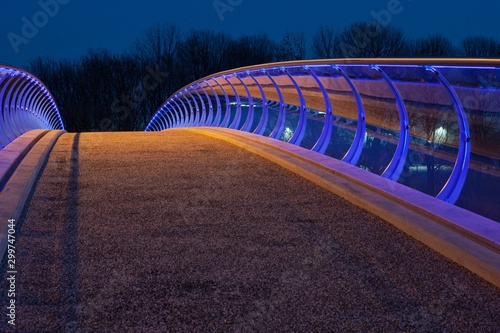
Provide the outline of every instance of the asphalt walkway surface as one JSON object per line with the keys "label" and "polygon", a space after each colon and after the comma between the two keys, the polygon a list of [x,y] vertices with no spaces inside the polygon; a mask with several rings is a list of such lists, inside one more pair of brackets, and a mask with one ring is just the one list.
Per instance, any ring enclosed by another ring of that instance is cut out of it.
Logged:
{"label": "asphalt walkway surface", "polygon": [[[177,130],[158,133],[98,133],[64,134],[58,140],[41,175],[17,232],[16,328],[18,332],[500,332],[500,290],[405,235],[389,224],[275,164],[225,142],[192,133]],[[7,295],[6,266],[3,261],[0,302],[5,305]],[[2,315],[0,331],[10,330],[6,316]]]}

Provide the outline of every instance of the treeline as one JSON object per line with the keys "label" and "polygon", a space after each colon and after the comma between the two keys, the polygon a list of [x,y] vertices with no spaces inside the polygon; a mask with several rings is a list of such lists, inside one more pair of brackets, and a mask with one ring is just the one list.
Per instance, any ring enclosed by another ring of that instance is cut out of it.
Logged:
{"label": "treeline", "polygon": [[375,58],[382,57],[388,58],[399,57],[491,57],[500,57],[500,42],[494,39],[480,36],[472,36],[464,38],[459,45],[455,45],[446,37],[439,34],[435,34],[413,40],[406,37],[401,29],[390,26],[383,26],[374,21],[355,23],[343,30],[338,31],[331,27],[323,26],[318,28],[312,39],[312,54],[314,58],[366,58],[371,57]]}
{"label": "treeline", "polygon": [[[197,79],[219,71],[244,66],[280,61],[306,59],[306,39],[303,33],[285,33],[278,42],[263,33],[235,38],[228,34],[205,30],[182,32],[174,25],[162,25],[150,29],[125,53],[116,55],[104,50],[92,50],[77,60],[55,60],[48,58],[36,58],[31,61],[28,69],[42,80],[53,94],[60,109],[67,131],[143,130],[155,111],[170,95],[183,86]],[[477,37],[466,37],[458,47],[445,37],[434,35],[413,41],[406,38],[401,30],[389,26],[385,27],[368,22],[360,22],[339,32],[329,27],[320,27],[312,37],[311,52],[313,58],[374,57],[500,57],[500,44],[491,38]]]}

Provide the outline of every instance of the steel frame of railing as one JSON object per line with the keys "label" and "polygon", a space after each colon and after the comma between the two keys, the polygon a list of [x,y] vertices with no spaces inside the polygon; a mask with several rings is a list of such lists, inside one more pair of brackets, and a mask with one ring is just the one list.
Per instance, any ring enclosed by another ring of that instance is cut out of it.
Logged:
{"label": "steel frame of railing", "polygon": [[64,130],[64,126],[57,106],[52,95],[44,84],[35,76],[21,69],[5,65],[0,64],[0,151],[18,137],[27,132],[34,129],[57,129]]}
{"label": "steel frame of railing", "polygon": [[[269,134],[271,138],[279,139],[283,133],[286,114],[285,110],[284,89],[295,89],[299,101],[296,105],[299,109],[297,128],[288,142],[299,146],[305,135],[308,107],[303,93],[311,86],[305,87],[305,82],[314,82],[323,99],[325,117],[323,128],[312,150],[321,153],[325,153],[332,136],[333,118],[332,104],[336,101],[332,91],[327,89],[322,81],[328,79],[325,73],[343,78],[350,89],[357,105],[357,126],[353,142],[342,160],[354,165],[358,162],[363,148],[363,141],[366,134],[366,123],[365,106],[355,79],[347,73],[355,67],[373,70],[380,77],[371,80],[378,85],[384,84],[392,93],[399,116],[399,137],[394,155],[381,176],[397,182],[406,163],[410,142],[410,121],[407,106],[398,86],[400,78],[390,76],[386,70],[395,67],[420,70],[428,76],[432,82],[423,80],[420,84],[437,86],[448,94],[447,98],[452,102],[459,128],[458,153],[450,177],[436,197],[451,204],[455,202],[461,193],[469,167],[471,152],[471,137],[468,120],[462,101],[455,90],[456,84],[450,83],[446,76],[441,73],[441,68],[476,68],[497,73],[500,67],[500,59],[325,59],[275,63],[239,68],[214,74],[196,81],[184,87],[171,96],[155,114],[147,126],[145,131],[160,131],[170,128],[192,126],[209,126],[230,128],[250,132],[254,115],[253,106],[254,98],[262,101],[262,114],[252,132],[262,136],[269,120],[268,110],[269,94],[278,97],[273,99],[279,106],[279,114],[276,124]],[[246,95],[249,105],[247,116],[242,125],[242,99],[240,95]],[[235,111],[231,113],[231,100],[235,101]],[[221,113],[222,104],[227,107],[223,117]],[[216,112],[212,113],[214,100],[216,104]],[[283,84],[283,79],[288,79],[287,84]],[[201,95],[205,95],[206,101],[202,100]],[[253,84],[257,89],[250,89]],[[239,93],[237,87],[242,87]]]}

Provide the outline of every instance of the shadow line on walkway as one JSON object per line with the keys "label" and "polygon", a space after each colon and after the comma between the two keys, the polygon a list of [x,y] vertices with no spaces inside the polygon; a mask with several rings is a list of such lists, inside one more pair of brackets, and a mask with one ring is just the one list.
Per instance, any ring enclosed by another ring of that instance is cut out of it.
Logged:
{"label": "shadow line on walkway", "polygon": [[62,237],[63,255],[61,259],[62,274],[61,277],[61,284],[63,292],[64,310],[64,315],[61,317],[62,323],[61,327],[64,327],[67,332],[78,332],[78,314],[77,307],[79,302],[78,287],[78,197],[78,186],[79,164],[78,149],[80,133],[77,133],[74,138],[71,155],[70,164],[70,169],[68,185],[68,195],[66,199],[66,209]]}

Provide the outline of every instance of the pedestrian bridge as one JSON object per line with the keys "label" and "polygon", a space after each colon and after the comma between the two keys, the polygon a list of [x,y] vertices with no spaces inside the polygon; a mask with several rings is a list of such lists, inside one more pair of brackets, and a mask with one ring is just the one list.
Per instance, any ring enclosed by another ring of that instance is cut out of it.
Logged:
{"label": "pedestrian bridge", "polygon": [[150,131],[181,127],[206,126],[230,128],[278,139],[332,157],[492,219],[500,222],[500,175],[498,171],[500,156],[500,94],[498,61],[419,59],[351,59],[332,61],[304,61],[256,66],[228,71],[203,78],[181,89],[168,99],[145,129]]}
{"label": "pedestrian bridge", "polygon": [[[26,329],[64,330],[106,327],[159,330],[284,330],[373,330],[470,330],[493,331],[498,327],[500,272],[500,226],[498,217],[499,101],[498,65],[495,61],[461,60],[372,59],[296,62],[262,65],[216,74],[183,87],[163,104],[143,133],[66,133],[51,94],[36,77],[21,70],[4,67],[1,72],[2,130],[0,211],[3,253],[8,245],[8,220],[15,220],[19,299],[19,324]],[[2,286],[0,302],[8,301],[6,286]]]}

